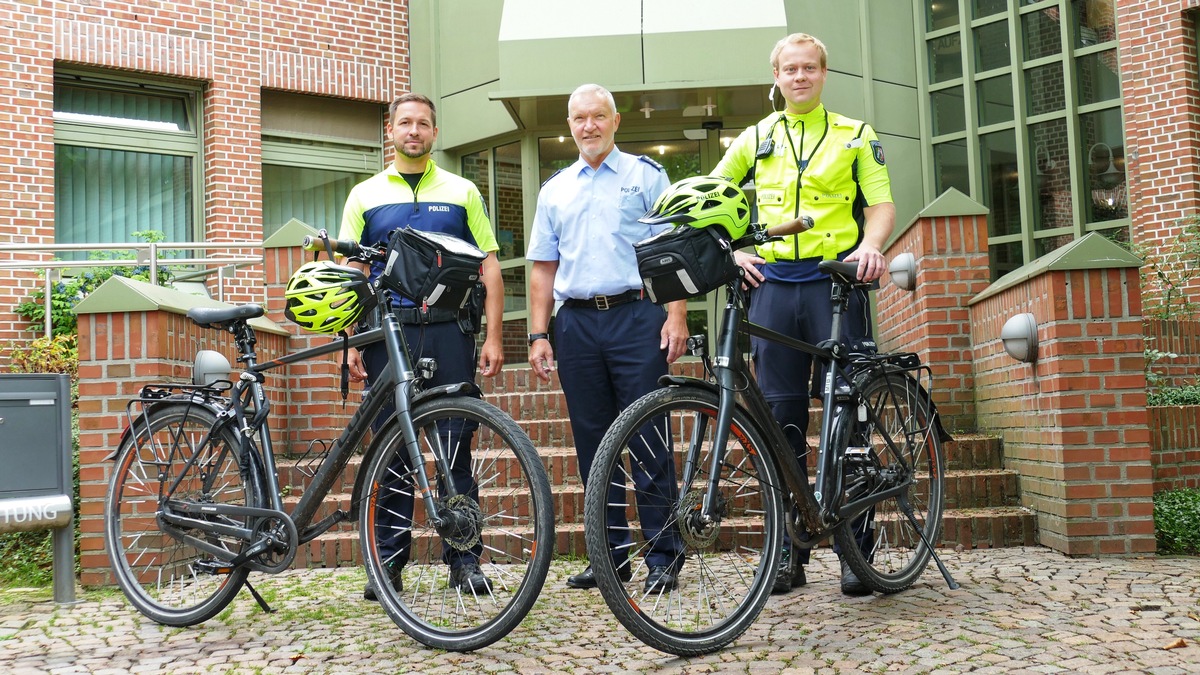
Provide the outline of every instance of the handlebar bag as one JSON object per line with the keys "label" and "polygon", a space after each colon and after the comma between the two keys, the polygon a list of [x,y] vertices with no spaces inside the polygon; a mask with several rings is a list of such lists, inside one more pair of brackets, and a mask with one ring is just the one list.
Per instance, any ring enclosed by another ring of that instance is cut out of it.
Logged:
{"label": "handlebar bag", "polygon": [[381,277],[383,286],[422,306],[458,310],[466,303],[475,285],[482,277],[481,265],[487,255],[475,245],[446,233],[421,231],[406,227],[393,231],[389,239],[384,270]]}
{"label": "handlebar bag", "polygon": [[737,278],[739,269],[733,258],[729,242],[718,227],[697,228],[689,226],[680,226],[633,244],[640,274],[648,297],[658,305],[678,300],[702,296]]}

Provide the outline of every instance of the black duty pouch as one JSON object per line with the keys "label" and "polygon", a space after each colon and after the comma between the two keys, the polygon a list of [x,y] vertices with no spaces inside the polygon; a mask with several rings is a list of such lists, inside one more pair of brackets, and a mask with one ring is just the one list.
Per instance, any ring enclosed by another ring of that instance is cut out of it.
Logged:
{"label": "black duty pouch", "polygon": [[633,244],[640,274],[648,297],[654,302],[660,305],[678,300],[702,296],[737,278],[740,270],[734,260],[729,243],[722,230],[716,227],[696,228],[684,225]]}
{"label": "black duty pouch", "polygon": [[416,230],[410,227],[393,230],[389,240],[385,266],[381,278],[384,287],[396,292],[423,307],[461,310],[467,302],[475,286],[482,278],[481,266],[486,254],[472,244],[449,234]]}
{"label": "black duty pouch", "polygon": [[472,289],[465,303],[459,313],[458,324],[463,333],[467,335],[477,335],[481,332],[486,296],[486,286],[479,280]]}

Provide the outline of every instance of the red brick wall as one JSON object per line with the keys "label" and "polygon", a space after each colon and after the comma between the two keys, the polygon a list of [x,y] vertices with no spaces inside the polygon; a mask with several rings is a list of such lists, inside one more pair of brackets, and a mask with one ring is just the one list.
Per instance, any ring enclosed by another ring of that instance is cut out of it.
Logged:
{"label": "red brick wall", "polygon": [[[1126,152],[1130,213],[1135,241],[1148,246],[1164,246],[1180,233],[1180,218],[1200,212],[1200,192],[1196,178],[1200,173],[1200,70],[1197,66],[1195,11],[1200,5],[1200,0],[1117,0],[1118,36],[1126,127]],[[1191,287],[1191,298],[1200,300],[1200,278]]]}
{"label": "red brick wall", "polygon": [[[281,0],[229,3],[195,0],[173,3],[109,0],[18,0],[0,5],[0,40],[15,47],[0,60],[0,75],[9,85],[0,88],[0,118],[12,141],[0,148],[0,243],[54,243],[53,134],[52,111],[54,63],[180,78],[204,83],[203,112],[203,208],[206,239],[218,243],[262,240],[259,93],[265,88],[386,103],[409,86],[408,2],[387,0],[328,0],[318,3]],[[24,332],[10,308],[28,297],[37,283],[34,272],[0,272],[0,342],[36,334]],[[261,300],[261,268],[246,268],[227,287],[227,300]]]}
{"label": "red brick wall", "polygon": [[1200,488],[1200,406],[1148,407],[1155,492],[1184,488]]}
{"label": "red brick wall", "polygon": [[[1153,483],[1146,407],[1141,310],[1136,268],[1100,270],[1050,271],[1039,275],[971,305],[971,324],[980,428],[1004,436],[1005,466],[1021,473],[1022,504],[1037,512],[1040,543],[1074,555],[1150,553],[1155,549],[1152,514]],[[1038,322],[1038,358],[1034,364],[1019,363],[1007,355],[999,338],[1001,327],[1011,316],[1031,311]]]}
{"label": "red brick wall", "polygon": [[877,294],[877,313],[881,351],[914,351],[931,367],[933,376],[933,397],[946,427],[952,431],[975,430],[974,380],[967,301],[989,285],[986,218],[982,216],[955,216],[934,218],[920,218],[905,231],[885,253],[890,261],[904,252],[912,253],[917,260],[918,286],[911,293],[886,282]]}

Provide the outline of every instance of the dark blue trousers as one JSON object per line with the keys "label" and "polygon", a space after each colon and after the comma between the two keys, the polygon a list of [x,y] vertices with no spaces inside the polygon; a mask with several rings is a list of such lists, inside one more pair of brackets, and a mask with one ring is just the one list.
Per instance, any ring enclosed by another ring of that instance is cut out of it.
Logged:
{"label": "dark blue trousers", "polygon": [[[751,344],[756,380],[807,476],[807,436],[809,429],[809,397],[821,399],[823,391],[824,368],[807,353],[758,338],[751,338]],[[832,307],[831,295],[832,281],[825,280],[806,283],[765,282],[753,290],[749,314],[751,322],[813,344],[830,338]],[[852,295],[847,314],[843,315],[843,342],[871,336],[870,323],[867,319],[865,298],[857,292]],[[860,545],[866,553],[870,550],[872,535],[864,525],[869,513],[854,522]],[[796,550],[800,564],[808,563],[810,551],[807,547]],[[785,530],[785,546],[790,542]]]}
{"label": "dark blue trousers", "polygon": [[[412,361],[427,357],[437,359],[437,369],[432,379],[425,383],[425,387],[475,381],[476,351],[474,338],[463,333],[455,321],[421,325],[402,325]],[[392,480],[379,496],[376,525],[381,557],[397,567],[408,563],[411,544],[414,485],[409,478],[408,456],[402,451],[391,464]],[[469,495],[478,502],[479,494],[471,470],[471,445],[477,424],[467,424],[463,419],[438,422],[439,436],[450,454],[452,479],[458,494]],[[386,345],[381,341],[366,346],[362,354],[369,384],[377,381],[387,362]],[[463,562],[477,562],[482,549],[478,544],[468,552],[454,550],[446,544],[443,551],[443,561],[453,566]],[[396,410],[394,404],[389,402],[373,422],[372,428],[376,433]],[[445,485],[438,483],[439,494],[445,495]]]}
{"label": "dark blue trousers", "polygon": [[[659,387],[658,379],[667,373],[666,352],[659,348],[666,311],[645,299],[604,310],[563,306],[558,312],[554,324],[556,357],[560,381],[566,398],[581,475],[586,486],[595,455],[601,440],[620,412],[640,397]],[[636,446],[631,450],[639,460],[630,470],[637,492],[638,511],[644,539],[651,544],[645,556],[646,565],[680,568],[682,547],[675,529],[664,530],[676,497],[674,459],[666,448],[655,442],[656,447]],[[614,553],[614,563],[619,566],[625,563],[622,552],[627,552],[631,542],[624,508],[610,508],[608,514],[609,547]],[[619,486],[610,490],[610,503],[622,503],[626,497]]]}

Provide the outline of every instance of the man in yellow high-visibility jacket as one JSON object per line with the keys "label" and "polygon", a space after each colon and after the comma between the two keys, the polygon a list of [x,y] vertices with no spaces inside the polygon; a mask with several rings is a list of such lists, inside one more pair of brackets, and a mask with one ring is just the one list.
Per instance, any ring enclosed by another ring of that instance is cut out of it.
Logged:
{"label": "man in yellow high-visibility jacket", "polygon": [[[752,322],[814,344],[830,337],[831,279],[818,270],[817,263],[828,258],[858,262],[859,279],[869,281],[881,277],[886,265],[881,249],[894,228],[895,214],[882,145],[870,125],[827,110],[820,101],[827,74],[827,50],[821,40],[800,32],[781,39],[770,54],[773,71],[772,108],[776,109],[776,87],[784,107],[740,134],[711,173],[739,183],[754,179],[758,222],[774,227],[810,215],[816,224],[810,229],[758,247],[755,254],[736,253],[747,283],[753,286],[749,318]],[[809,397],[820,395],[821,372],[814,372],[811,355],[759,339],[751,340],[757,381],[798,456],[806,451]],[[774,591],[786,592],[805,583],[804,567],[810,550],[787,543]],[[865,296],[851,298],[846,332],[849,341],[870,336]],[[843,562],[841,588],[846,595],[863,595],[871,592]],[[864,552],[871,545],[870,516],[858,524]]]}

